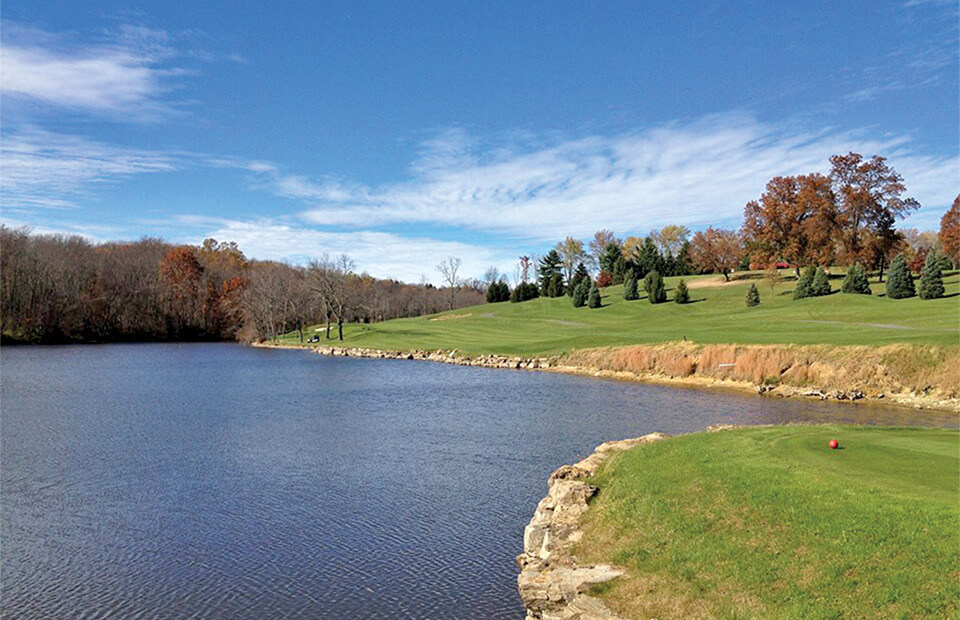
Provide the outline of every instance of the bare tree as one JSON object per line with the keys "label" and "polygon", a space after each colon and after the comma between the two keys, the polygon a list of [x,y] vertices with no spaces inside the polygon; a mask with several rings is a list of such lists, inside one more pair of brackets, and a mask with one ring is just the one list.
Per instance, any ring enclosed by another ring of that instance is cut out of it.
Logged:
{"label": "bare tree", "polygon": [[461,284],[461,281],[458,275],[462,262],[459,257],[450,256],[437,265],[437,269],[441,274],[448,290],[448,309],[453,309],[455,300]]}

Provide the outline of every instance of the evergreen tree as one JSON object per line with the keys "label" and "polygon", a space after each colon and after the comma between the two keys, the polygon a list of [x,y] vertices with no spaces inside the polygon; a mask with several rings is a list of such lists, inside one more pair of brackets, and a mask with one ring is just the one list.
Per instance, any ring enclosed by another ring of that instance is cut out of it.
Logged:
{"label": "evergreen tree", "polygon": [[746,306],[751,307],[757,306],[760,302],[759,293],[757,288],[755,284],[751,283],[747,291],[746,296]]}
{"label": "evergreen tree", "polygon": [[495,303],[499,294],[499,288],[497,282],[491,282],[487,288],[486,293],[486,299],[487,303]]}
{"label": "evergreen tree", "polygon": [[823,267],[817,267],[814,278],[811,285],[811,296],[825,296],[830,294],[832,290],[828,277]]}
{"label": "evergreen tree", "polygon": [[690,254],[690,241],[685,241],[681,247],[680,251],[676,259],[677,267],[676,266],[677,275],[692,275],[696,273]]}
{"label": "evergreen tree", "polygon": [[488,303],[495,303],[507,301],[511,298],[511,293],[508,285],[504,281],[500,280],[491,283],[488,287],[486,293],[486,299]]}
{"label": "evergreen tree", "polygon": [[636,279],[631,270],[626,274],[626,279],[624,283],[624,291],[623,296],[626,301],[639,299],[638,284]]}
{"label": "evergreen tree", "polygon": [[671,254],[662,255],[661,263],[662,263],[663,274],[665,277],[683,275],[687,275],[680,272],[678,259]]}
{"label": "evergreen tree", "polygon": [[584,264],[581,261],[578,265],[567,287],[567,294],[572,296],[580,282],[585,281],[589,281],[589,274]]}
{"label": "evergreen tree", "polygon": [[605,247],[604,251],[600,258],[600,264],[601,270],[611,275],[613,285],[623,282],[623,262],[621,248],[616,242],[608,242]]}
{"label": "evergreen tree", "polygon": [[920,298],[924,300],[942,298],[945,291],[942,277],[941,266],[941,261],[937,253],[932,251],[928,254],[920,276],[919,291]]}
{"label": "evergreen tree", "polygon": [[551,249],[539,262],[539,280],[540,294],[544,296],[551,296],[549,292],[551,281],[555,274],[560,274],[562,284],[562,258],[556,249]]}
{"label": "evergreen tree", "polygon": [[856,263],[849,268],[843,281],[841,288],[841,293],[852,294],[863,294],[870,295],[871,291],[866,272],[864,268],[860,263]]}
{"label": "evergreen tree", "polygon": [[587,303],[591,288],[592,288],[589,278],[579,280],[574,290],[572,297],[572,302],[574,307],[583,307]]}
{"label": "evergreen tree", "polygon": [[806,268],[798,280],[794,290],[793,299],[796,300],[812,296],[812,287],[816,272],[815,268],[811,265]]}
{"label": "evergreen tree", "polygon": [[638,277],[644,277],[651,272],[660,270],[661,256],[652,238],[646,237],[637,260],[637,273]]}
{"label": "evergreen tree", "polygon": [[666,290],[664,284],[663,279],[657,271],[651,271],[646,275],[644,287],[647,293],[649,302],[653,304],[658,304],[666,301]]}
{"label": "evergreen tree", "polygon": [[688,288],[684,280],[680,279],[674,291],[673,300],[678,304],[684,304],[689,303],[690,299]]}
{"label": "evergreen tree", "polygon": [[523,282],[517,285],[509,297],[510,301],[516,303],[525,301],[539,297],[539,291],[536,284]]}
{"label": "evergreen tree", "polygon": [[588,306],[591,308],[597,308],[601,307],[601,299],[600,295],[599,290],[595,284],[592,284],[589,290],[588,299]]}
{"label": "evergreen tree", "polygon": [[550,279],[547,288],[546,296],[553,298],[563,296],[564,292],[563,277],[562,273],[558,272],[553,274]]}
{"label": "evergreen tree", "polygon": [[907,263],[903,255],[898,255],[891,264],[887,282],[887,297],[893,299],[900,299],[916,296],[916,291],[915,286]]}

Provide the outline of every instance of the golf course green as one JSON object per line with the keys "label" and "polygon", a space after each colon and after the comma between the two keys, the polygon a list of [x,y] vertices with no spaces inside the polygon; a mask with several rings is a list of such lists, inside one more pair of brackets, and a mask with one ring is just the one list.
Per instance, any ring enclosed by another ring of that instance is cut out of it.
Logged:
{"label": "golf course green", "polygon": [[[606,604],[628,618],[674,617],[901,618],[957,618],[960,595],[960,435],[957,430],[834,426],[783,426],[746,428],[682,436],[628,450],[607,462],[591,482],[600,488],[583,523],[584,537],[575,552],[581,563],[608,562],[627,568],[627,575],[594,589]],[[830,450],[827,441],[838,438],[841,449]]]}
{"label": "golf course green", "polygon": [[[345,326],[345,341],[323,341],[340,346],[398,350],[456,350],[463,353],[536,356],[561,354],[577,349],[679,341],[685,340],[707,344],[793,344],[862,345],[914,344],[956,347],[960,336],[960,274],[952,271],[945,275],[946,298],[931,300],[885,298],[885,284],[872,279],[873,296],[838,293],[842,276],[836,273],[831,281],[835,292],[829,296],[792,300],[793,279],[786,279],[771,285],[760,272],[742,272],[728,284],[718,275],[687,277],[692,303],[681,305],[671,302],[653,305],[641,294],[640,300],[624,301],[622,285],[612,286],[602,290],[602,308],[573,307],[569,297],[535,299],[520,303],[501,302],[464,308],[428,316]],[[744,300],[749,283],[756,283],[762,300],[757,307],[747,307]],[[282,344],[299,344],[299,334],[291,332],[278,341]],[[666,278],[668,297],[681,278]],[[313,326],[304,332],[307,337],[319,332],[320,326]]]}

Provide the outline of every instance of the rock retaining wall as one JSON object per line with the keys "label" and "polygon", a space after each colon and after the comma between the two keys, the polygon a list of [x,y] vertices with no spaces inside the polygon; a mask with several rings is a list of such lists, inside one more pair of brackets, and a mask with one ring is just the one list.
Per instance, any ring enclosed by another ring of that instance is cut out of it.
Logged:
{"label": "rock retaining wall", "polygon": [[586,482],[610,455],[642,444],[664,439],[667,435],[660,433],[652,433],[639,438],[608,442],[599,445],[590,456],[574,465],[564,465],[552,473],[548,482],[548,495],[540,501],[532,519],[524,531],[524,549],[516,559],[521,571],[518,577],[518,590],[527,612],[527,620],[586,620],[617,619],[616,615],[599,600],[586,594],[591,586],[611,580],[623,574],[623,570],[615,566],[605,564],[586,566],[578,565],[571,556],[571,547],[582,538],[580,522],[598,488]]}
{"label": "rock retaining wall", "polygon": [[504,356],[488,354],[472,356],[458,354],[456,350],[448,351],[439,350],[435,351],[418,350],[410,351],[402,351],[359,348],[329,347],[323,346],[314,348],[315,353],[333,356],[386,359],[421,360],[468,366],[477,366],[494,368],[517,369],[549,369],[555,363],[549,358],[531,358],[515,356]]}

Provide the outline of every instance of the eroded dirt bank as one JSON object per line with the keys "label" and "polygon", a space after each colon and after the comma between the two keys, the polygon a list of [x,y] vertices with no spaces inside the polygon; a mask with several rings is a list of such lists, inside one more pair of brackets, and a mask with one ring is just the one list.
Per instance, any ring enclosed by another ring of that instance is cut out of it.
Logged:
{"label": "eroded dirt bank", "polygon": [[673,342],[664,344],[577,350],[563,355],[547,357],[530,357],[487,354],[464,354],[455,350],[405,351],[310,345],[274,345],[266,343],[257,346],[298,349],[306,348],[323,355],[366,358],[420,360],[483,367],[538,370],[689,386],[747,390],[771,397],[812,398],[822,400],[859,401],[882,401],[903,406],[960,412],[960,347],[942,347],[900,344],[880,347],[808,345],[705,345],[689,342]]}

